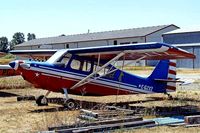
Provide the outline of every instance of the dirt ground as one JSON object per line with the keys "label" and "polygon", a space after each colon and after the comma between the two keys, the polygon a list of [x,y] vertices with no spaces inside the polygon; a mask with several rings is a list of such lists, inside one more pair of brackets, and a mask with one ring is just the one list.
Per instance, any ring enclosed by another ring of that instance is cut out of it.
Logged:
{"label": "dirt ground", "polygon": [[[1,90],[0,93],[0,122],[0,132],[34,132],[47,130],[49,126],[53,126],[65,124],[71,124],[76,123],[78,119],[79,111],[69,111],[65,110],[61,111],[57,110],[57,109],[62,106],[54,104],[49,104],[49,106],[41,107],[37,106],[34,101],[24,101],[16,102],[16,96],[19,95],[28,94],[37,95],[45,92],[42,90],[36,90],[30,89],[26,90],[22,89],[13,89],[11,90]],[[145,107],[163,107],[172,108],[178,106],[185,106],[192,105],[200,107],[199,96],[200,92],[194,91],[190,92],[190,94],[187,94],[187,91],[178,91],[178,93],[171,94],[175,97],[178,97],[183,99],[187,97],[187,98],[196,99],[196,101],[182,101],[181,99],[177,101],[172,101],[167,99],[160,101],[156,101],[146,102],[138,104],[134,104],[134,106],[139,106],[143,105]],[[200,131],[200,129],[198,128],[171,127],[153,127],[155,128],[142,129],[130,130],[126,131],[127,132],[164,132],[162,131],[168,132],[172,132],[176,131],[187,132],[189,131],[196,132]],[[144,95],[118,96],[118,101],[130,101],[143,100],[150,98],[148,97],[162,98],[167,96],[160,94],[154,94],[152,95]],[[110,96],[106,97],[98,97],[100,98],[92,97],[84,97],[84,100],[101,102],[99,101],[109,102],[114,100],[117,98],[114,96]],[[57,94],[51,94],[52,97],[59,96],[63,95]],[[82,97],[72,96],[71,97],[78,99],[83,99]],[[115,132],[125,132],[124,130],[118,130]],[[150,118],[155,116],[148,116],[148,115],[144,118]]]}
{"label": "dirt ground", "polygon": [[[47,107],[38,107],[35,103],[34,101],[22,101],[18,102],[17,103],[15,94],[18,94],[12,92],[16,90],[9,90],[13,93],[6,93],[7,97],[1,97],[0,100],[0,118],[1,122],[0,127],[0,132],[31,132],[47,130],[47,126],[52,126],[57,124],[59,125],[64,123],[69,124],[71,124],[76,121],[76,118],[79,112],[80,111],[55,111],[57,110],[52,111],[48,111],[48,109],[54,108],[58,108],[60,106],[51,104]],[[1,95],[6,91],[2,90],[0,91]]]}
{"label": "dirt ground", "polygon": [[[15,77],[10,79],[1,79],[0,82],[0,98],[0,132],[34,132],[47,130],[48,126],[54,126],[64,124],[72,124],[77,122],[77,116],[79,115],[79,111],[71,111],[63,110],[61,111],[57,109],[62,105],[53,104],[49,104],[49,106],[42,107],[38,107],[34,101],[23,101],[17,102],[16,98],[20,95],[31,95],[38,96],[47,92],[44,90],[37,89],[30,87],[30,85],[26,83],[19,77]],[[195,78],[195,82],[189,85],[185,86],[180,86],[176,92],[171,94],[173,97],[178,99],[176,100],[167,100],[167,97],[163,94],[139,95],[117,96],[92,97],[85,97],[70,95],[70,97],[76,99],[81,100],[101,102],[105,103],[114,102],[125,102],[129,101],[129,102],[141,100],[148,100],[150,98],[160,98],[165,100],[158,100],[152,101],[141,103],[133,104],[133,106],[142,106],[151,108],[156,107],[163,107],[172,108],[178,106],[195,106],[200,108],[200,82],[199,84],[200,77],[196,79],[200,73],[195,73],[196,77]],[[128,131],[123,130],[118,130],[115,132],[159,132],[157,133],[164,132],[200,132],[200,130],[198,127],[194,128],[172,127],[163,126],[161,127],[157,127],[145,129],[128,130]],[[62,94],[55,93],[51,93],[48,97],[63,97]],[[150,118],[156,116],[147,116],[146,114],[145,118]],[[190,73],[186,73],[186,77],[191,76]]]}

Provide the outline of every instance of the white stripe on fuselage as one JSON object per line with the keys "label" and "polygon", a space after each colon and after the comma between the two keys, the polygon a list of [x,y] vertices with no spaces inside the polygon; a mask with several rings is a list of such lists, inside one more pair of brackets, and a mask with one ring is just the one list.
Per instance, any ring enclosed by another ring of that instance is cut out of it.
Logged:
{"label": "white stripe on fuselage", "polygon": [[[48,74],[49,76],[52,75],[52,77],[55,77],[55,74],[57,78],[62,78],[60,77],[72,80],[73,79],[77,81],[83,80],[82,79],[86,76],[88,75],[79,74],[66,71],[56,69],[42,66],[39,67],[41,68],[35,67],[31,67],[30,69],[34,71],[38,71],[44,73],[44,74]],[[108,87],[108,85],[114,88],[119,89],[119,87],[120,85],[120,88],[125,89],[128,91],[135,91],[139,93],[139,92],[144,93],[153,93],[153,92],[140,89],[137,88],[137,86],[130,84],[119,82],[111,80],[101,78],[97,78],[99,79],[93,80],[89,83],[100,85],[103,86]],[[51,70],[48,70],[49,69]],[[59,72],[56,72],[57,71]]]}

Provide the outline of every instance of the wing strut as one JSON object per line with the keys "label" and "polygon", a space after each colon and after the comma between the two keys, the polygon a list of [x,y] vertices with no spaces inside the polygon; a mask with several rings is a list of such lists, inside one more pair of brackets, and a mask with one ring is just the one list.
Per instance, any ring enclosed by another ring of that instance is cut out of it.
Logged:
{"label": "wing strut", "polygon": [[78,87],[80,86],[78,85],[80,85],[86,81],[90,78],[95,75],[103,69],[113,62],[117,60],[126,54],[123,52],[120,53],[105,64],[97,70],[92,73],[84,78],[80,81],[70,88],[70,89],[74,89]]}

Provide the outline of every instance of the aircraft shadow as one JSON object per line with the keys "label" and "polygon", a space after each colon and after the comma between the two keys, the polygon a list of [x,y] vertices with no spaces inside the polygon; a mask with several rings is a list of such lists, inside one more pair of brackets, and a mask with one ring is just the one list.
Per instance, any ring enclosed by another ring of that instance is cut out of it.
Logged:
{"label": "aircraft shadow", "polygon": [[[147,100],[131,101],[126,102],[122,102],[114,103],[116,102],[110,103],[101,103],[97,102],[83,101],[75,100],[79,105],[81,108],[86,109],[98,110],[105,109],[106,106],[116,106],[126,108],[130,107],[129,106],[129,104],[143,103],[148,102],[157,101],[157,99],[145,99]],[[39,109],[35,109],[37,110],[30,111],[30,113],[34,113],[49,112],[65,111],[67,110],[67,109],[63,107],[55,107],[55,108]],[[49,98],[49,101],[56,99],[60,99],[58,98]]]}
{"label": "aircraft shadow", "polygon": [[[147,107],[143,106],[142,104],[137,106],[129,106],[129,109],[133,110],[137,113],[139,113],[143,112],[143,115],[149,115],[162,116],[166,117],[166,116],[183,115],[199,115],[200,113],[200,107],[196,105],[191,105],[188,103],[186,102],[196,102],[196,103],[200,102],[200,100],[193,99],[189,98],[174,98],[168,101],[170,101],[176,102],[177,103],[181,103],[178,105],[170,106],[164,106],[166,105],[161,106]],[[162,101],[167,99],[163,97],[149,97],[147,98],[155,99],[155,101]],[[184,104],[180,105],[182,103]],[[147,100],[146,102],[148,102]]]}
{"label": "aircraft shadow", "polygon": [[[165,116],[184,115],[195,115],[200,114],[200,107],[193,105],[187,105],[179,106],[181,105],[173,106],[162,106],[146,107],[142,105],[142,103],[149,102],[158,101],[162,101],[167,99],[163,97],[152,97],[150,98],[145,100],[133,101],[126,102],[112,103],[101,103],[82,101],[78,101],[81,107],[81,108],[86,109],[95,109],[93,110],[106,109],[103,107],[109,106],[113,106],[122,107],[122,108],[131,110],[135,112],[135,114],[146,115]],[[52,107],[54,108],[41,109],[37,109],[29,112],[32,113],[51,112],[64,111],[68,110],[67,109],[63,107]],[[185,99],[179,98],[175,98],[172,100],[176,101],[180,101],[182,102],[187,101],[196,102],[200,102],[200,101],[192,99],[186,98]],[[140,104],[137,106],[130,106],[130,104],[138,104],[136,103],[141,103],[141,106]]]}
{"label": "aircraft shadow", "polygon": [[[143,102],[144,104],[144,102],[157,101],[154,99],[149,99],[147,100],[133,101],[127,102],[111,103],[101,103],[95,102],[83,101],[75,100],[79,105],[81,108],[86,109],[98,110],[105,109],[106,106],[116,106],[126,108],[130,107],[129,106],[129,104],[139,103]],[[34,113],[49,112],[65,111],[67,110],[67,109],[63,107],[54,107],[54,108],[38,109],[30,111],[30,113]],[[54,99],[53,97],[52,99]]]}
{"label": "aircraft shadow", "polygon": [[0,97],[14,97],[19,96],[19,95],[12,93],[0,91]]}
{"label": "aircraft shadow", "polygon": [[56,112],[61,111],[65,111],[67,110],[63,107],[53,107],[53,108],[39,109],[33,110],[28,112],[31,113],[36,113],[49,112]]}

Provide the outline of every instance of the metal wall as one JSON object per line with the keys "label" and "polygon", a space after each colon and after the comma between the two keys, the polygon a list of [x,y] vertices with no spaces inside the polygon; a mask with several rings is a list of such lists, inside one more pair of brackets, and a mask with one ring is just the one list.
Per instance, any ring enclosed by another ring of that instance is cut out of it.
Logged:
{"label": "metal wall", "polygon": [[165,33],[176,30],[177,28],[178,30],[178,28],[174,26],[170,26],[170,27],[160,30],[152,34],[147,35],[146,38],[146,42],[162,42],[162,34]]}
{"label": "metal wall", "polygon": [[194,43],[199,43],[200,41],[200,32],[191,32],[189,33],[180,33],[168,34],[164,34],[163,37],[163,42],[165,42],[171,44],[179,44]]}
{"label": "metal wall", "polygon": [[195,46],[191,47],[179,47],[185,50],[194,54],[195,54],[196,58],[194,59],[188,59],[178,60],[177,63],[177,67],[186,68],[200,68],[200,46]]}
{"label": "metal wall", "polygon": [[[177,67],[180,68],[194,68],[194,64],[195,60],[193,59],[181,59],[177,60]],[[194,49],[194,47],[179,47],[191,53],[193,53]]]}
{"label": "metal wall", "polygon": [[194,47],[194,54],[196,55],[196,59],[194,61],[194,68],[200,68],[200,46],[196,47]]}

